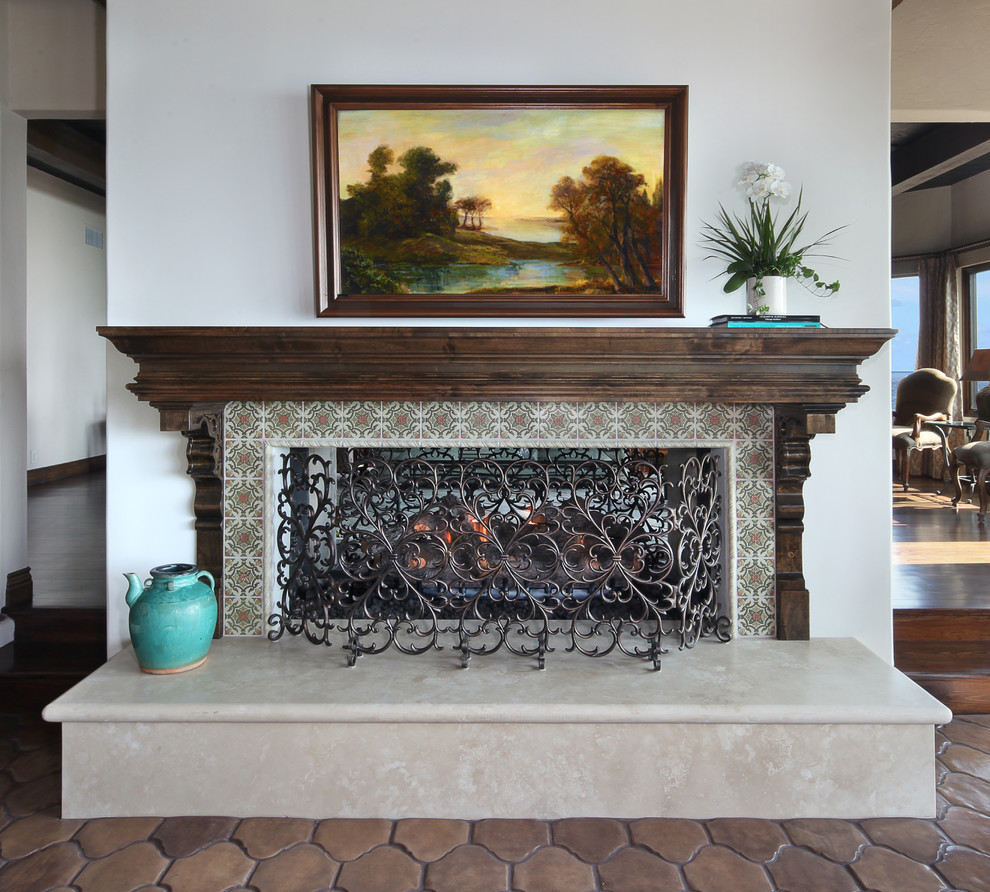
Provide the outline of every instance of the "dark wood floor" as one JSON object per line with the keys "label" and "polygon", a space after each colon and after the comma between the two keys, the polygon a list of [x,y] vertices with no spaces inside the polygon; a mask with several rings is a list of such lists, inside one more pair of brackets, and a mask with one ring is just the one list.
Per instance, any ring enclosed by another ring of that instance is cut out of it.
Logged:
{"label": "dark wood floor", "polygon": [[990,525],[979,527],[975,507],[967,502],[960,505],[958,510],[951,508],[951,487],[936,481],[919,479],[912,482],[911,490],[905,494],[898,485],[893,489],[893,530],[892,597],[894,609],[990,609]]}
{"label": "dark wood floor", "polygon": [[28,558],[33,584],[33,605],[40,608],[55,607],[104,607],[106,603],[106,472],[94,472],[28,488]]}

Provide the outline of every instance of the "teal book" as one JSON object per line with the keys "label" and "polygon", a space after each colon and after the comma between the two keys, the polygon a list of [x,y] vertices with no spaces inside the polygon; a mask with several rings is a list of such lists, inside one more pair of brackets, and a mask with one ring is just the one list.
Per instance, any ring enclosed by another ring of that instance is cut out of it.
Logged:
{"label": "teal book", "polygon": [[820,316],[806,315],[767,315],[763,316],[745,315],[722,315],[711,318],[710,327],[745,328],[821,328]]}

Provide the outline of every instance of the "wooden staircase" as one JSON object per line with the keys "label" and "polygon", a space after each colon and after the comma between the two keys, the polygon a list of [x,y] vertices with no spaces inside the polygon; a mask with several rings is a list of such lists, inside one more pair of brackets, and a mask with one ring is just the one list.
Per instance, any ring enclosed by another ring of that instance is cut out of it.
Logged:
{"label": "wooden staircase", "polygon": [[29,580],[25,583],[20,570],[17,586],[8,586],[8,602],[2,612],[15,622],[15,640],[0,649],[0,712],[39,714],[42,708],[106,661],[106,608],[34,607],[31,603],[31,588]]}
{"label": "wooden staircase", "polygon": [[894,665],[957,714],[990,713],[990,610],[976,609],[895,609],[894,614]]}

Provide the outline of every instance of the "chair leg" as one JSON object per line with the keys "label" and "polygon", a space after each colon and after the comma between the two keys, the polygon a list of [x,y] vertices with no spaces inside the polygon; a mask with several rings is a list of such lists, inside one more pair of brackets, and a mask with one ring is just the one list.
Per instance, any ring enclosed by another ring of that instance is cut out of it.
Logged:
{"label": "chair leg", "polygon": [[952,500],[952,506],[957,508],[962,496],[961,471],[963,465],[953,457],[951,468],[952,478],[954,486],[954,497]]}
{"label": "chair leg", "polygon": [[910,484],[911,464],[912,449],[909,448],[904,451],[902,459],[903,463],[903,474],[902,478],[903,484],[903,491],[907,492]]}
{"label": "chair leg", "polygon": [[982,468],[978,475],[976,485],[979,497],[979,511],[977,516],[978,524],[983,527],[987,513],[988,501],[988,496],[986,486],[987,477],[990,469]]}

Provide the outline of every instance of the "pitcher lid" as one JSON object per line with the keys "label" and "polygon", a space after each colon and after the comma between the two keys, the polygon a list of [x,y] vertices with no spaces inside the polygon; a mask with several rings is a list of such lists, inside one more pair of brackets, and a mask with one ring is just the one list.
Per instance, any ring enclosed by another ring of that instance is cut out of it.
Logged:
{"label": "pitcher lid", "polygon": [[188,575],[197,572],[198,568],[193,564],[181,563],[172,563],[152,568],[150,571],[151,576],[155,578],[165,578],[165,579]]}

